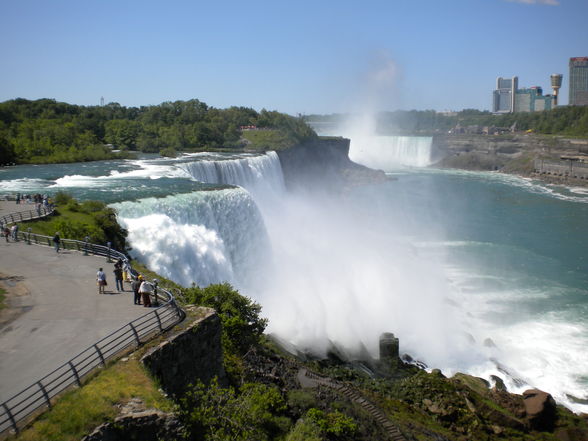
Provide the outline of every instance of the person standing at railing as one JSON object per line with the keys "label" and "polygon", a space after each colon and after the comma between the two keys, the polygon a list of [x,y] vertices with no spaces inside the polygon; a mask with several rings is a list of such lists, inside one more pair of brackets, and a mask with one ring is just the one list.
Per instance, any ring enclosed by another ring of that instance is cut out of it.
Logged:
{"label": "person standing at railing", "polygon": [[123,278],[122,260],[120,259],[115,263],[114,268],[114,273],[117,291],[123,291],[124,293]]}
{"label": "person standing at railing", "polygon": [[131,283],[131,287],[133,291],[134,295],[134,304],[142,305],[141,304],[141,295],[139,292],[140,287],[143,280],[142,274],[141,276],[139,273],[138,277],[133,279]]}
{"label": "person standing at railing", "polygon": [[10,231],[7,226],[4,226],[2,230],[2,235],[4,236],[7,243],[9,242],[9,240],[8,238],[10,234]]}
{"label": "person standing at railing", "polygon": [[58,253],[60,249],[60,245],[61,241],[59,234],[59,232],[56,232],[53,238],[54,248],[55,246],[55,251]]}
{"label": "person standing at railing", "polygon": [[145,307],[150,307],[151,303],[150,296],[153,291],[153,287],[150,282],[144,281],[143,281],[140,286],[139,291],[141,294],[144,308]]}
{"label": "person standing at railing", "polygon": [[99,269],[96,275],[96,279],[98,288],[98,293],[101,294],[105,294],[105,286],[107,285],[105,272],[104,274],[103,269],[104,268],[99,268]]}
{"label": "person standing at railing", "polygon": [[14,224],[11,229],[11,236],[14,242],[18,241],[18,228],[19,230],[18,224]]}

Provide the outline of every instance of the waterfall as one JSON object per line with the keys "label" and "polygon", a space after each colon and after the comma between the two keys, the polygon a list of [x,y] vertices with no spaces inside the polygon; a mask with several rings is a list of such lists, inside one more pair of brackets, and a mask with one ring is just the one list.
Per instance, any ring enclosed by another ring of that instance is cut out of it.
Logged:
{"label": "waterfall", "polygon": [[358,163],[369,167],[386,171],[391,171],[400,167],[406,166],[415,167],[427,167],[431,162],[432,137],[392,136],[351,136],[351,146],[349,155],[351,160]]}
{"label": "waterfall", "polygon": [[284,181],[279,158],[275,152],[271,151],[263,155],[252,156],[235,159],[215,160],[201,160],[177,165],[193,178],[201,182],[217,184],[225,184],[241,186],[249,190],[257,191],[262,190],[271,190],[279,193],[284,190]]}
{"label": "waterfall", "polygon": [[194,282],[201,286],[227,281],[237,286],[244,286],[253,272],[252,267],[261,264],[269,247],[266,230],[260,212],[248,192],[240,188],[231,188],[213,191],[202,191],[157,198],[148,198],[133,202],[128,201],[110,205],[117,211],[119,221],[129,232],[128,239],[132,246],[131,254],[156,272],[184,286],[189,286]]}

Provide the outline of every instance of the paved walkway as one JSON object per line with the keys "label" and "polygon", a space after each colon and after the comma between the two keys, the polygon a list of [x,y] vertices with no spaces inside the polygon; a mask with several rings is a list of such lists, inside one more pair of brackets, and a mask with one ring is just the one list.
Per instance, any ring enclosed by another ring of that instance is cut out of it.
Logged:
{"label": "paved walkway", "polygon": [[[132,320],[148,312],[147,308],[133,305],[132,292],[116,293],[112,263],[107,263],[104,257],[88,256],[69,250],[56,253],[53,248],[12,242],[6,243],[3,238],[0,242],[0,274],[13,278],[0,281],[0,286],[19,287],[25,294],[10,299],[9,304],[24,311],[17,318],[0,328],[0,403],[27,387],[103,337]],[[111,292],[99,296],[95,281],[95,275],[99,267],[104,267]],[[130,290],[127,283],[125,289]]]}
{"label": "paved walkway", "polygon": [[29,211],[34,211],[37,206],[33,203],[22,203],[18,204],[14,201],[0,201],[0,217],[13,213]]}

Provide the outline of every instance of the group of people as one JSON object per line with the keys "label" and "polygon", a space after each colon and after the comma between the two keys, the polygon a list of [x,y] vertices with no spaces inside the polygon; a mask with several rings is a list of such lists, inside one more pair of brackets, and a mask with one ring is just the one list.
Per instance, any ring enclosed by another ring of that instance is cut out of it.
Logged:
{"label": "group of people", "polygon": [[50,201],[47,194],[42,195],[38,193],[33,195],[22,195],[18,192],[15,198],[16,204],[27,203],[32,203],[39,204],[46,207],[50,206]]}
{"label": "group of people", "polygon": [[9,242],[9,237],[14,241],[18,241],[18,231],[19,227],[18,224],[14,224],[13,226],[9,228],[8,225],[0,225],[0,227],[2,234],[5,238],[6,242]]}
{"label": "group of people", "polygon": [[[152,306],[151,295],[156,300],[157,290],[157,280],[155,279],[151,282],[146,281],[141,274],[134,275],[127,271],[131,278],[131,287],[134,294],[134,304],[141,305],[148,307]],[[123,286],[125,269],[122,259],[119,259],[114,265],[114,271],[113,271],[116,284],[116,288],[118,292],[125,292],[124,285]],[[104,272],[103,268],[99,268],[96,277],[99,294],[106,294],[105,288],[107,285],[106,275]]]}

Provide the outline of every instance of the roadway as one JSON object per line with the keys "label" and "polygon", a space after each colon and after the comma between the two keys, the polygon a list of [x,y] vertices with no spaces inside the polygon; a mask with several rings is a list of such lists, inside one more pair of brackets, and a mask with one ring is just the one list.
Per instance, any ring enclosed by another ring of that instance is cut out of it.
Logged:
{"label": "roadway", "polygon": [[[9,311],[0,313],[0,370],[0,404],[22,390],[116,329],[148,312],[148,308],[133,304],[133,298],[129,284],[125,284],[126,292],[116,293],[112,264],[102,257],[88,256],[69,250],[56,253],[53,248],[12,242],[6,243],[3,237],[0,242],[0,286],[10,292],[7,301]],[[106,295],[98,294],[95,278],[98,267],[103,267],[107,276],[108,286]],[[0,207],[10,204],[8,212],[16,212],[10,208],[19,207],[13,202],[0,202]]]}

